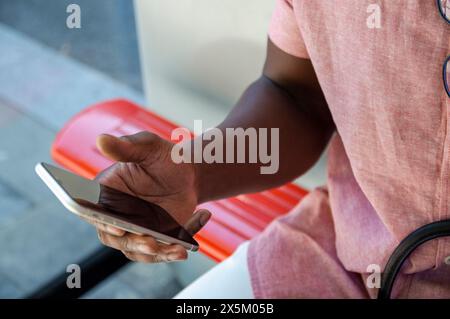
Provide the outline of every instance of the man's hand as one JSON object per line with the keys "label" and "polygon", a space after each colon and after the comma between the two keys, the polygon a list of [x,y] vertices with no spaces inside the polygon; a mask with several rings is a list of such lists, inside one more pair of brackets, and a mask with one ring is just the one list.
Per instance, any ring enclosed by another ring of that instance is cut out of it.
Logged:
{"label": "man's hand", "polygon": [[[175,219],[192,233],[196,233],[206,222],[210,216],[209,212],[202,210],[192,215],[197,204],[245,193],[253,193],[276,187],[291,181],[306,172],[320,157],[335,130],[334,123],[311,61],[292,56],[282,51],[269,40],[266,60],[262,76],[248,87],[225,120],[218,127],[226,138],[226,128],[279,128],[279,171],[275,174],[260,174],[260,164],[202,163],[189,163],[175,164],[170,157],[173,144],[150,133],[142,133],[117,139],[107,135],[101,135],[98,140],[98,147],[105,156],[118,162],[100,174],[98,180],[106,185],[129,193],[160,205],[173,215]],[[112,227],[97,224],[102,242],[111,247],[122,250],[131,260],[150,262],[184,259],[188,255],[180,245],[171,245],[167,246],[159,244],[151,237],[133,235]]]}
{"label": "man's hand", "polygon": [[[171,159],[170,155],[173,144],[149,132],[142,132],[137,134],[118,138],[108,135],[100,135],[97,140],[97,146],[103,155],[117,162],[99,174],[95,179],[100,183],[159,205],[169,212],[189,233],[194,234],[200,230],[206,223],[211,215],[207,210],[199,210],[193,214],[198,201],[194,166],[190,164],[175,164]],[[96,226],[100,240],[105,245],[122,251],[130,260],[144,262],[166,262],[187,259],[187,251],[180,245],[173,244],[169,245],[158,243],[152,236],[132,234],[111,226],[89,220],[88,221]]]}

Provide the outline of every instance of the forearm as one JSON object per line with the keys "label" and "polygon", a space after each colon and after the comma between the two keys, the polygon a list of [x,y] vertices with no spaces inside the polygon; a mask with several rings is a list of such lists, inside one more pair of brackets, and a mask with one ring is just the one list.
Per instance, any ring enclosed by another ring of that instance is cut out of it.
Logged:
{"label": "forearm", "polygon": [[[318,116],[307,111],[305,107],[308,103],[325,103],[324,99],[313,98],[307,94],[307,90],[299,96],[294,97],[285,90],[267,78],[263,76],[247,89],[229,115],[218,127],[222,132],[225,139],[223,150],[225,158],[227,140],[225,132],[227,128],[256,128],[279,129],[279,152],[278,156],[279,162],[278,172],[271,174],[261,174],[261,167],[267,165],[260,162],[252,163],[195,163],[196,179],[198,197],[199,203],[211,200],[232,196],[243,193],[255,192],[278,186],[290,181],[306,172],[318,159],[326,146],[333,130],[330,124],[321,120]],[[247,161],[249,153],[248,148],[246,154]],[[202,141],[204,146],[209,141]],[[250,144],[246,143],[247,148]]]}

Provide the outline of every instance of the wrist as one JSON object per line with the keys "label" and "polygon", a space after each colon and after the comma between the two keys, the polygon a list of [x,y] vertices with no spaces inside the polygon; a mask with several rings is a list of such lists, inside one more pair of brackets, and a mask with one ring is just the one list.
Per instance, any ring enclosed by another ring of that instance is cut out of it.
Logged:
{"label": "wrist", "polygon": [[193,174],[193,185],[194,195],[196,200],[196,204],[198,205],[204,202],[205,202],[205,197],[202,186],[201,179],[201,169],[200,165],[193,163],[191,163]]}
{"label": "wrist", "polygon": [[[188,152],[190,159],[190,164],[192,168],[193,183],[193,187],[197,204],[201,204],[209,200],[208,197],[207,190],[209,190],[205,186],[207,183],[205,176],[208,173],[204,170],[208,168],[201,162],[195,162],[194,149],[195,149],[194,144],[195,139],[193,139],[184,145],[184,147],[189,147],[191,151]],[[196,138],[202,138],[201,137]]]}
{"label": "wrist", "polygon": [[[195,201],[195,206],[199,205],[205,201],[205,196],[202,185],[202,169],[201,164],[195,163],[193,154],[191,150],[193,149],[193,140],[187,140],[179,144],[174,144],[172,149],[172,159],[177,165],[181,165],[183,167],[182,171],[187,172],[187,181],[188,181],[186,186],[189,190],[190,195],[188,196]],[[177,158],[178,159],[174,160],[173,155],[175,153],[177,154]],[[175,146],[178,149],[174,150]]]}

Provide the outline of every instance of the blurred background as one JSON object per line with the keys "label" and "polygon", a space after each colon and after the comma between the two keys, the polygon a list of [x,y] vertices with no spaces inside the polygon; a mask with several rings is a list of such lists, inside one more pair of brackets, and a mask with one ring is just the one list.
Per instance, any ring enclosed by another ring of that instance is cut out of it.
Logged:
{"label": "blurred background", "polygon": [[[51,162],[49,151],[56,134],[70,118],[89,105],[113,98],[123,97],[146,107],[183,126],[192,127],[194,119],[201,119],[210,127],[222,119],[248,84],[260,75],[265,53],[266,33],[274,0],[268,0],[183,0],[71,0],[0,0],[0,274],[0,298],[19,298],[27,295],[58,274],[65,271],[67,265],[76,262],[99,247],[95,230],[66,211],[37,177],[33,169],[36,162],[43,161]],[[200,254],[194,254],[186,263],[165,265],[130,264],[87,294],[85,298],[169,298],[215,263]],[[308,188],[323,184],[325,173],[323,159],[313,170],[297,182]],[[81,9],[81,29],[71,29],[66,26],[67,5],[77,3]]]}

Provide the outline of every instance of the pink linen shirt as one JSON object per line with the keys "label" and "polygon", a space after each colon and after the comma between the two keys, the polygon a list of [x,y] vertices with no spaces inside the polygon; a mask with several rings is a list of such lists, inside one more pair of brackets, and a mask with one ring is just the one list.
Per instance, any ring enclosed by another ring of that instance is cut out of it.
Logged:
{"label": "pink linen shirt", "polygon": [[[442,76],[443,63],[450,52],[450,27],[440,16],[435,0],[277,0],[269,31],[269,37],[279,48],[291,55],[311,60],[335,122],[337,130],[329,146],[327,186],[314,190],[289,214],[275,221],[249,244],[248,262],[254,294],[258,298],[359,298],[376,297],[377,290],[366,285],[370,265],[378,265],[383,268],[392,251],[407,234],[424,224],[450,217],[450,102],[443,85]],[[430,241],[415,251],[404,267],[395,285],[393,297],[405,298],[424,297],[450,297],[450,266],[443,262],[450,253],[450,240],[445,238]],[[370,28],[366,20],[374,13],[368,8],[373,3],[380,8],[380,28]]]}

